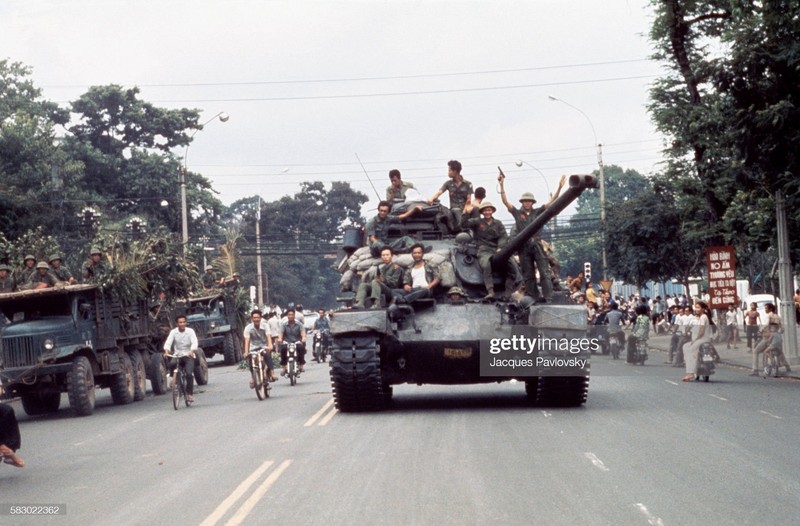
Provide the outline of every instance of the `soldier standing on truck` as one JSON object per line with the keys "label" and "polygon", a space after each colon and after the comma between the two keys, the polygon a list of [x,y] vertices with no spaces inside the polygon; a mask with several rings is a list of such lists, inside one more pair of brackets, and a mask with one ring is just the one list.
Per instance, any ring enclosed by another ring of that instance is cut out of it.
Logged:
{"label": "soldier standing on truck", "polygon": [[214,273],[214,269],[212,265],[207,265],[205,268],[205,272],[201,279],[202,283],[203,289],[207,290],[215,287],[223,280],[217,280],[217,279]]}
{"label": "soldier standing on truck", "polygon": [[175,356],[171,358],[168,363],[168,370],[173,371],[178,365],[180,360],[184,363],[184,367],[187,372],[187,384],[186,389],[188,402],[194,402],[193,393],[195,359],[196,355],[195,353],[199,346],[198,339],[194,330],[187,327],[187,319],[185,315],[180,315],[175,318],[177,327],[173,328],[170,332],[164,344],[163,349],[164,355],[171,354]]}
{"label": "soldier standing on truck", "polygon": [[50,271],[50,267],[45,261],[40,261],[36,266],[36,272],[32,274],[28,281],[24,286],[25,289],[38,289],[52,287],[59,283],[59,279]]}
{"label": "soldier standing on truck", "polygon": [[[519,255],[523,277],[528,295],[539,302],[551,302],[553,291],[552,281],[550,277],[550,263],[542,245],[540,237],[534,237],[520,248]],[[515,219],[517,234],[539,216],[559,195],[566,181],[566,177],[562,175],[557,190],[546,204],[536,209],[532,208],[536,201],[532,193],[524,192],[519,200],[522,206],[519,210],[507,200],[504,185],[505,176],[501,169],[498,178],[502,202]],[[537,269],[539,274],[541,283],[541,296],[537,285],[536,274]]]}
{"label": "soldier standing on truck", "polygon": [[102,251],[96,247],[92,247],[90,250],[90,257],[83,268],[83,277],[85,282],[95,282],[99,280],[106,271],[105,266],[101,259],[102,257]]}
{"label": "soldier standing on truck", "polygon": [[77,281],[67,267],[62,265],[62,259],[60,255],[52,255],[49,259],[51,272],[57,277],[59,281],[64,281],[71,285],[76,284]]}
{"label": "soldier standing on truck", "polygon": [[25,256],[22,269],[15,276],[17,284],[20,285],[27,283],[30,278],[35,272],[35,268],[36,260],[35,256],[29,254]]}
{"label": "soldier standing on truck", "polygon": [[0,293],[8,293],[16,291],[16,282],[15,278],[11,274],[11,270],[9,266],[5,264],[0,264]]}
{"label": "soldier standing on truck", "polygon": [[[272,337],[267,323],[262,320],[262,312],[258,309],[254,309],[251,313],[251,323],[246,326],[243,332],[244,341],[243,348],[243,355],[248,364],[248,366],[252,371],[252,363],[247,358],[251,348],[258,349],[264,349],[268,351],[265,355],[265,360],[268,369],[267,372],[270,381],[278,381],[274,373],[274,366],[271,355],[272,345]],[[250,384],[252,390],[255,386],[251,377]]]}

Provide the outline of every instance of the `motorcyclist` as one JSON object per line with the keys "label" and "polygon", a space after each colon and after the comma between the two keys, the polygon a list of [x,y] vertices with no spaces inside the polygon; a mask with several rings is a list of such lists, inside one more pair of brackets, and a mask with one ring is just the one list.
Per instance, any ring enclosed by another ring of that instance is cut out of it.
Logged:
{"label": "motorcyclist", "polygon": [[288,355],[288,347],[287,343],[295,343],[298,358],[299,372],[304,372],[305,358],[306,349],[305,346],[306,336],[305,329],[302,324],[295,320],[295,309],[289,308],[286,312],[287,319],[286,323],[282,325],[279,331],[278,339],[280,351],[280,357],[281,373],[284,377],[287,371]]}
{"label": "motorcyclist", "polygon": [[325,310],[320,308],[318,311],[319,318],[314,322],[313,330],[317,331],[318,336],[321,340],[322,348],[327,349],[330,344],[330,322],[326,315]]}

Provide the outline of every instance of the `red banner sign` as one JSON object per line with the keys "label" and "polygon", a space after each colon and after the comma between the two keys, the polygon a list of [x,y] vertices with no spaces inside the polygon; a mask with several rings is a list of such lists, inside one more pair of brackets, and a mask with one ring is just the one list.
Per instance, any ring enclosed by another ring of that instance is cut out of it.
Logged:
{"label": "red banner sign", "polygon": [[737,301],[736,292],[736,263],[734,246],[718,246],[706,248],[706,259],[709,287],[709,305],[712,309],[725,308],[730,305],[736,305]]}

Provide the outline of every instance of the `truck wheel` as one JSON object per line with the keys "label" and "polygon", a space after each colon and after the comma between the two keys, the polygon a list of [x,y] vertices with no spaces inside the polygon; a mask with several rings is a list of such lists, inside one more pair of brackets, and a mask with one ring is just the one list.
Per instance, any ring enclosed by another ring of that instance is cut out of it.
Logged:
{"label": "truck wheel", "polygon": [[21,398],[23,408],[27,415],[31,416],[49,413],[57,411],[60,405],[61,393],[56,391],[47,391],[43,392],[38,392],[23,394]]}
{"label": "truck wheel", "polygon": [[203,349],[198,348],[196,352],[196,356],[194,372],[194,376],[195,380],[198,385],[207,385],[208,381],[208,366],[206,358]]}
{"label": "truck wheel", "polygon": [[72,369],[67,376],[68,395],[71,407],[77,416],[87,416],[93,413],[95,406],[95,385],[92,367],[88,359],[84,356],[79,356],[72,362]]}
{"label": "truck wheel", "polygon": [[150,377],[152,390],[157,395],[164,395],[167,391],[167,372],[163,354],[158,353],[151,354]]}
{"label": "truck wheel", "polygon": [[130,357],[132,365],[134,378],[134,401],[140,401],[144,399],[146,395],[146,373],[144,361],[140,351],[136,350],[130,353]]}
{"label": "truck wheel", "polygon": [[233,365],[238,363],[236,358],[238,354],[236,351],[236,343],[232,333],[227,333],[224,338],[224,350],[223,348],[224,364],[227,365]]}
{"label": "truck wheel", "polygon": [[110,389],[113,402],[117,405],[124,405],[132,403],[134,399],[135,390],[134,381],[134,375],[131,360],[127,353],[122,352],[120,358],[122,370],[112,376],[110,382]]}

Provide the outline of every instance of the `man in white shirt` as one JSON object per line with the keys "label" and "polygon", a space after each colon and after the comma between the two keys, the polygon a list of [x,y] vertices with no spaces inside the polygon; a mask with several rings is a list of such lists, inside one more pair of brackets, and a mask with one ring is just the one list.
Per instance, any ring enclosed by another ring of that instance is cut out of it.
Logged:
{"label": "man in white shirt", "polygon": [[171,354],[175,357],[170,358],[168,365],[168,369],[172,371],[178,366],[179,362],[183,362],[183,366],[187,372],[187,384],[186,389],[188,402],[193,402],[193,387],[195,360],[195,353],[198,348],[198,340],[195,331],[191,328],[187,327],[187,319],[185,315],[180,315],[175,318],[177,327],[171,330],[163,346],[163,351],[164,355]]}

